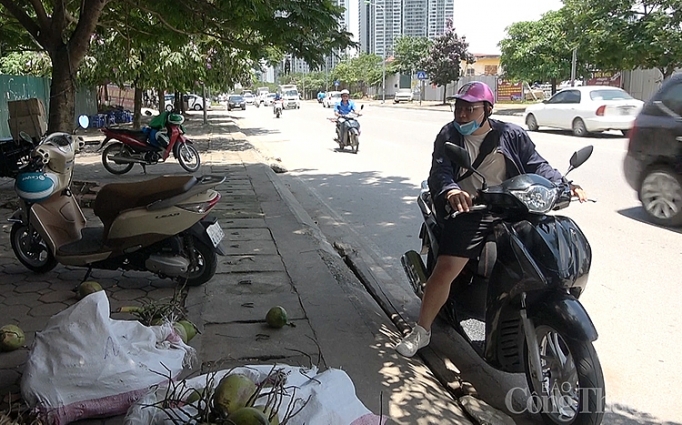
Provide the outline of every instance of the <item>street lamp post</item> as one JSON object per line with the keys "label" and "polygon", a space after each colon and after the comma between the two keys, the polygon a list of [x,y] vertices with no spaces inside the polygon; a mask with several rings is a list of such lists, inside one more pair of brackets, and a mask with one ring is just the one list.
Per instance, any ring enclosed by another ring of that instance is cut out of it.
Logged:
{"label": "street lamp post", "polygon": [[[382,56],[382,103],[385,103],[385,99],[386,89],[385,85],[386,83],[386,11],[383,5],[379,5],[374,2],[374,7],[380,7],[383,13],[383,22],[382,24],[383,28],[382,37],[383,41]],[[372,0],[365,0],[365,4],[372,5]]]}

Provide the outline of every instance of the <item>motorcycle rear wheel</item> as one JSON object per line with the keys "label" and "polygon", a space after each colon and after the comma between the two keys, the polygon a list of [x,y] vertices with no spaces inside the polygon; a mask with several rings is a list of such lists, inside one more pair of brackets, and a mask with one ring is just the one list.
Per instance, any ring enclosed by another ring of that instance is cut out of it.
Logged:
{"label": "motorcycle rear wheel", "polygon": [[196,256],[196,265],[189,269],[186,284],[192,287],[200,286],[210,280],[215,274],[217,267],[217,256],[215,250],[211,247],[198,240],[196,237],[192,236],[193,240],[194,252]]}
{"label": "motorcycle rear wheel", "polygon": [[127,173],[133,168],[134,164],[130,163],[116,162],[112,157],[116,155],[119,155],[123,157],[131,157],[132,154],[129,148],[121,142],[114,142],[107,146],[102,153],[102,162],[105,169],[111,173],[117,175],[121,175]]}
{"label": "motorcycle rear wheel", "polygon": [[[182,143],[179,147],[177,153],[177,158],[179,163],[187,172],[191,173],[196,172],[199,168],[201,164],[200,156],[198,152],[194,146],[190,144],[186,143]],[[194,164],[190,161],[195,158],[196,162]]]}
{"label": "motorcycle rear wheel", "polygon": [[564,337],[550,324],[537,321],[535,325],[543,372],[542,382],[532,377],[530,359],[527,342],[524,347],[524,357],[525,371],[530,391],[534,396],[534,411],[540,413],[544,423],[552,424],[593,425],[601,423],[605,408],[605,384],[602,369],[595,349],[591,341],[583,341]]}
{"label": "motorcycle rear wheel", "polygon": [[55,268],[58,263],[47,244],[35,230],[30,235],[28,226],[22,223],[14,223],[11,230],[10,238],[12,248],[18,260],[26,267],[32,271],[40,274],[48,272]]}

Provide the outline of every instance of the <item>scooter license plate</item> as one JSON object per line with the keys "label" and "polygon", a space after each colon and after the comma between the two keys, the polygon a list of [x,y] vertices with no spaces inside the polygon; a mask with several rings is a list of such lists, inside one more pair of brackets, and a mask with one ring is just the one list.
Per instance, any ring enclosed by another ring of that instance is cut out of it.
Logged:
{"label": "scooter license plate", "polygon": [[221,242],[224,237],[224,233],[218,222],[206,227],[206,231],[214,246],[215,247]]}

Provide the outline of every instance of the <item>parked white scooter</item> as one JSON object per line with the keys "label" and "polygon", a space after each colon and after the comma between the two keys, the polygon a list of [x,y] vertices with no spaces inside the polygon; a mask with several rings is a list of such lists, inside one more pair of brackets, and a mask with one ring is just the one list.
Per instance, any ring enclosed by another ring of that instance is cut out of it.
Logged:
{"label": "parked white scooter", "polygon": [[[114,183],[103,186],[95,199],[93,210],[103,224],[99,225],[89,224],[70,189],[76,152],[80,149],[77,139],[68,133],[53,133],[45,138],[32,152],[32,160],[16,177],[15,190],[19,196],[19,208],[9,220],[14,223],[11,230],[11,245],[16,256],[23,265],[38,273],[48,272],[58,264],[88,267],[85,281],[93,268],[149,271],[163,277],[170,277],[191,286],[202,285],[214,276],[217,265],[216,254],[225,255],[221,244],[224,234],[216,218],[208,216],[208,212],[217,204],[221,197],[214,188],[226,179],[222,176],[163,176],[147,181],[127,183]],[[81,117],[80,124],[87,128],[87,117]]]}

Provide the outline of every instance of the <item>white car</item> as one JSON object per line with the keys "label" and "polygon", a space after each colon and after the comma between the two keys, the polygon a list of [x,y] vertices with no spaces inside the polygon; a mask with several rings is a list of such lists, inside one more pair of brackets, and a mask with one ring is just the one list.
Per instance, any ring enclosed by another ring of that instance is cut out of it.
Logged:
{"label": "white car", "polygon": [[283,106],[286,109],[300,109],[301,104],[299,94],[297,90],[287,90],[282,94]]}
{"label": "white car", "polygon": [[575,136],[585,136],[592,132],[600,132],[610,130],[620,130],[624,135],[631,128],[636,117],[642,108],[643,102],[634,98],[620,88],[607,86],[581,86],[563,89],[547,100],[527,107],[524,114],[525,123],[530,131],[536,131],[540,127],[551,127],[560,129],[571,130]]}
{"label": "white car", "polygon": [[331,108],[337,103],[341,101],[341,95],[340,91],[329,91],[331,92],[327,92],[323,100],[323,106],[326,108]]}
{"label": "white car", "polygon": [[[193,94],[187,94],[182,97],[184,97],[185,105],[188,110],[192,110],[199,111],[203,109],[204,99],[200,96]],[[165,94],[165,110],[170,111],[173,110],[175,97],[174,94]],[[207,103],[207,110],[211,110],[212,108],[210,100]]]}
{"label": "white car", "polygon": [[394,96],[394,103],[398,103],[402,101],[411,102],[413,101],[413,93],[411,89],[407,88],[402,88],[404,89],[398,89],[398,90]]}
{"label": "white car", "polygon": [[262,101],[264,106],[271,106],[275,98],[276,94],[274,93],[268,93],[267,95],[263,97]]}
{"label": "white car", "polygon": [[242,95],[247,104],[249,104],[253,105],[256,99],[255,96],[251,93],[247,93]]}

